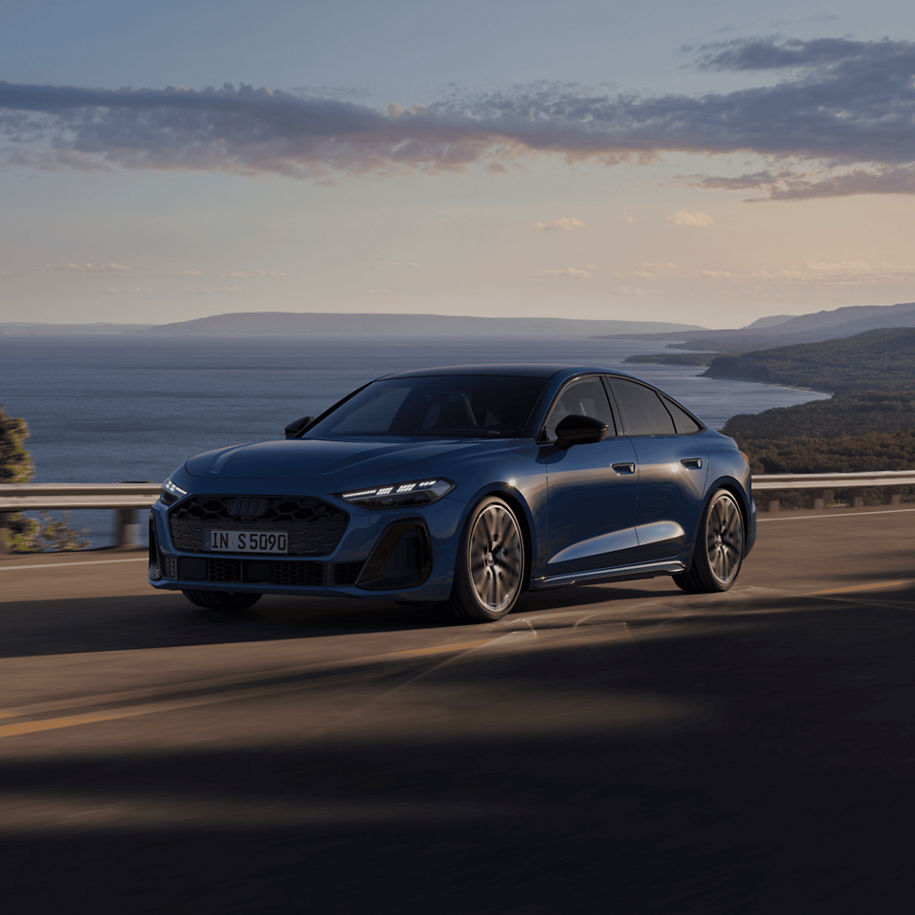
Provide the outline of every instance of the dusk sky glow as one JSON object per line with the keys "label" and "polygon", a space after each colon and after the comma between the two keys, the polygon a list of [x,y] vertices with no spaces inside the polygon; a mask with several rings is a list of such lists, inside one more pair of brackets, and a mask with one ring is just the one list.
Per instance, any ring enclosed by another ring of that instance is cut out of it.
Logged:
{"label": "dusk sky glow", "polygon": [[636,7],[589,0],[565,2],[293,2],[286,0],[136,4],[96,0],[81,3],[0,1],[0,321],[164,322],[230,311],[382,311],[686,321],[714,327],[740,326],[762,315],[915,300],[915,11],[902,0],[816,4],[657,0]]}

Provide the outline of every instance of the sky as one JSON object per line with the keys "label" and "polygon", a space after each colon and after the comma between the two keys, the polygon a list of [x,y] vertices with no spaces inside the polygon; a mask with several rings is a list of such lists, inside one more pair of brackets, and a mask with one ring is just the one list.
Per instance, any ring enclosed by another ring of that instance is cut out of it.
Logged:
{"label": "sky", "polygon": [[762,316],[915,300],[915,8],[906,0],[812,2],[544,0],[333,0],[188,0],[137,4],[129,0],[0,0],[0,322],[165,322],[235,311],[392,312],[658,320],[736,328]]}

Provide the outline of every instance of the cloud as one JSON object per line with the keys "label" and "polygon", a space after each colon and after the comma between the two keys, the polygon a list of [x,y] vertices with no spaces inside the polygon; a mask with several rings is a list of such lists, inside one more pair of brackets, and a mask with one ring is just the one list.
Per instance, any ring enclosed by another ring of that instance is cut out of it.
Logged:
{"label": "cloud", "polygon": [[903,282],[911,282],[915,277],[915,266],[895,264],[891,262],[872,263],[868,261],[853,259],[842,261],[808,261],[798,266],[776,270],[764,270],[751,274],[750,278],[763,285],[782,287],[800,286],[827,289],[851,287],[874,286]]}
{"label": "cloud", "polygon": [[728,271],[720,270],[703,269],[700,274],[701,277],[705,279],[715,280],[731,278],[732,274]]}
{"label": "cloud", "polygon": [[737,90],[699,94],[613,95],[573,85],[542,82],[476,94],[455,89],[428,106],[377,108],[349,99],[310,96],[243,85],[201,89],[104,89],[0,83],[0,164],[58,168],[196,169],[247,174],[272,173],[327,182],[339,174],[373,172],[387,176],[409,168],[433,172],[459,171],[478,164],[493,172],[516,166],[523,157],[548,155],[605,165],[650,163],[666,152],[759,155],[771,171],[735,177],[707,175],[708,186],[752,189],[766,197],[792,199],[865,193],[915,193],[915,42],[902,40],[861,41],[849,39],[787,40],[769,37],[737,40],[691,48],[695,65],[711,73],[759,74],[760,84]]}
{"label": "cloud", "polygon": [[203,276],[203,271],[198,269],[191,270],[180,271],[170,275],[171,277],[178,278],[199,278]]}
{"label": "cloud", "polygon": [[571,231],[575,229],[585,227],[585,223],[576,217],[560,217],[550,222],[538,222],[534,223],[534,228],[539,230],[548,231]]}
{"label": "cloud", "polygon": [[667,271],[675,269],[677,265],[673,262],[662,262],[646,261],[637,265],[630,270],[628,274],[615,274],[618,276],[628,276],[638,278],[651,278],[655,276],[657,271]]}
{"label": "cloud", "polygon": [[707,213],[700,211],[688,211],[682,210],[666,217],[667,221],[679,226],[685,226],[701,228],[709,227],[714,223],[714,219]]}
{"label": "cloud", "polygon": [[636,220],[626,209],[621,210],[621,214],[623,218],[626,223],[631,224],[636,222]]}
{"label": "cloud", "polygon": [[584,279],[591,278],[593,270],[598,269],[592,265],[588,265],[588,267],[579,268],[573,267],[569,267],[557,269],[546,269],[537,274],[537,278],[544,279]]}
{"label": "cloud", "polygon": [[866,168],[833,169],[831,174],[825,175],[821,172],[799,169],[795,171],[762,171],[730,177],[704,177],[692,182],[704,188],[732,190],[754,190],[760,195],[750,200],[774,199],[785,200],[848,196],[860,194],[915,194],[915,166],[883,167],[872,164]]}
{"label": "cloud", "polygon": [[195,290],[195,294],[204,296],[221,295],[234,295],[242,292],[241,287],[229,285],[225,285],[220,287],[206,287]]}
{"label": "cloud", "polygon": [[147,287],[119,288],[117,287],[108,287],[105,291],[106,294],[117,295],[152,295],[152,289]]}
{"label": "cloud", "polygon": [[221,274],[222,277],[232,279],[273,278],[284,278],[288,275],[284,272],[273,272],[260,269],[252,269],[250,270],[237,270]]}
{"label": "cloud", "polygon": [[618,290],[621,294],[630,296],[643,297],[660,294],[658,289],[648,289],[640,287],[619,286]]}
{"label": "cloud", "polygon": [[116,263],[101,264],[87,263],[83,264],[73,263],[69,263],[56,268],[62,271],[85,272],[124,272],[133,270],[134,268],[130,266]]}
{"label": "cloud", "polygon": [[698,65],[700,69],[722,71],[760,71],[782,69],[822,70],[837,67],[883,55],[891,58],[901,53],[904,58],[911,52],[908,43],[888,40],[863,42],[845,38],[831,38],[807,40],[769,38],[747,40],[742,39],[699,46]]}

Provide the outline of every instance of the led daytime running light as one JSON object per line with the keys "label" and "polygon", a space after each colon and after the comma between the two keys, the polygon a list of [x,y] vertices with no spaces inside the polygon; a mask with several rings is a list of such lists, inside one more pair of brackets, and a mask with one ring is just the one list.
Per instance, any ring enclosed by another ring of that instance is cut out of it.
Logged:
{"label": "led daytime running light", "polygon": [[162,489],[166,492],[177,497],[181,497],[187,495],[187,491],[176,484],[169,478],[162,485]]}
{"label": "led daytime running light", "polygon": [[434,501],[443,496],[453,488],[454,484],[448,480],[437,478],[432,478],[385,485],[340,493],[339,497],[346,501],[371,507],[385,507],[406,504],[418,504]]}

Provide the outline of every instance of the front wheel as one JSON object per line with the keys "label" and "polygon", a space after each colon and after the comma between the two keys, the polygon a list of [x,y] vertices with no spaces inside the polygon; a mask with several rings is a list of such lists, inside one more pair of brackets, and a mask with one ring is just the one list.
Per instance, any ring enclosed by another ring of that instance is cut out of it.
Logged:
{"label": "front wheel", "polygon": [[728,590],[735,582],[742,564],[745,540],[742,514],[734,496],[726,490],[720,489],[714,493],[705,510],[694,550],[691,566],[686,572],[672,576],[675,583],[683,590],[692,593],[722,592]]}
{"label": "front wheel", "polygon": [[482,500],[471,514],[465,526],[457,560],[451,606],[455,614],[464,621],[494,621],[508,614],[515,606],[523,589],[525,570],[525,550],[520,524],[512,508],[500,498],[493,496]]}
{"label": "front wheel", "polygon": [[183,595],[193,604],[199,607],[227,612],[239,612],[247,609],[254,605],[263,595],[259,593],[206,591],[196,590],[182,590]]}

